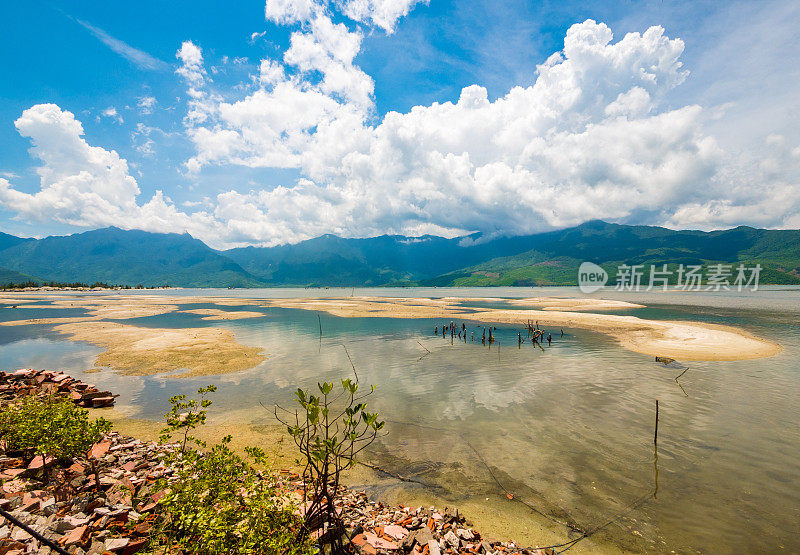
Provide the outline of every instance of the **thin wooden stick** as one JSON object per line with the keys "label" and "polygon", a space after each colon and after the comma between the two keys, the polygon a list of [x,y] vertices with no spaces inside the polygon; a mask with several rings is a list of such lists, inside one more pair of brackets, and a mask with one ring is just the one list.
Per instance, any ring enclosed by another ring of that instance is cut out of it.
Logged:
{"label": "thin wooden stick", "polygon": [[655,423],[654,440],[654,444],[657,444],[658,429],[659,417],[659,403],[657,399],[656,400],[656,414]]}

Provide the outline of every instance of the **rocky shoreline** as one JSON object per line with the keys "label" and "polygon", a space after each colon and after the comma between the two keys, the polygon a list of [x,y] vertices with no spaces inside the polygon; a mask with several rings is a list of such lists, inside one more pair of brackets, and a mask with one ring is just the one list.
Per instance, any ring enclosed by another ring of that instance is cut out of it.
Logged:
{"label": "rocky shoreline", "polygon": [[117,395],[107,391],[100,391],[96,386],[79,381],[62,372],[41,371],[30,369],[21,369],[11,373],[0,372],[0,407],[1,407],[21,396],[28,395],[51,396],[61,398],[69,398],[77,405],[84,408],[100,408],[113,406]]}
{"label": "rocky shoreline", "polygon": [[[112,432],[103,437],[84,457],[76,458],[70,465],[57,470],[55,479],[48,486],[43,480],[44,465],[38,456],[25,466],[23,457],[5,455],[0,458],[0,480],[2,484],[0,507],[38,534],[60,546],[69,553],[99,555],[106,552],[125,554],[135,553],[147,547],[150,513],[157,507],[158,493],[152,491],[154,485],[168,470],[162,461],[174,446],[147,443]],[[0,515],[0,554],[34,553],[49,554],[55,551],[20,527]]]}
{"label": "rocky shoreline", "polygon": [[[0,506],[12,519],[0,515],[0,555],[19,555],[25,553],[51,554],[56,552],[34,536],[38,535],[72,555],[131,554],[147,550],[149,545],[148,533],[159,509],[159,479],[170,476],[174,471],[165,462],[177,445],[142,441],[113,431],[107,434],[83,456],[67,461],[42,460],[0,450]],[[522,553],[540,555],[553,553],[553,549],[524,549],[511,542],[492,541],[483,536],[455,509],[438,510],[434,507],[387,506],[369,499],[364,491],[343,490],[337,500],[355,552],[365,555],[413,553],[417,555]],[[71,391],[85,392],[80,382],[60,373],[26,370],[0,376],[1,403],[6,404],[21,395],[59,393],[83,404],[88,400],[72,398]],[[276,476],[280,490],[300,504],[303,482],[299,475],[287,470]],[[45,465],[53,479],[45,479]],[[17,524],[24,524],[33,534]]]}

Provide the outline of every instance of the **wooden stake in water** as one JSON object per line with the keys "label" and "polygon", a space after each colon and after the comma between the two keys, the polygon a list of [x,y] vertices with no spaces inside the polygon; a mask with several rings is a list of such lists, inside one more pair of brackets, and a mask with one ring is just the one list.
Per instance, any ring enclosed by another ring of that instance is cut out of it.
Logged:
{"label": "wooden stake in water", "polygon": [[658,432],[659,410],[659,404],[657,399],[656,402],[656,415],[654,437],[654,488],[653,497],[657,500],[658,486],[658,462],[657,439]]}
{"label": "wooden stake in water", "polygon": [[655,423],[654,440],[654,444],[657,444],[658,429],[659,417],[659,403],[657,399],[655,403],[656,405],[656,414]]}

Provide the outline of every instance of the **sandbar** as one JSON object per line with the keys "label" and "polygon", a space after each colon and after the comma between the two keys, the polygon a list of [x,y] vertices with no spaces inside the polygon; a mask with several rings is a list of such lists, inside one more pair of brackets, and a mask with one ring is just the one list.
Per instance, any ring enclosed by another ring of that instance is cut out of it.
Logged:
{"label": "sandbar", "polygon": [[204,376],[235,372],[251,368],[267,359],[258,348],[247,346],[237,342],[232,331],[218,328],[188,328],[180,329],[158,328],[147,328],[113,322],[97,321],[86,321],[58,325],[53,329],[76,341],[85,341],[104,347],[105,351],[98,355],[95,362],[96,366],[109,367],[124,374],[139,375],[148,375],[178,371],[170,377]]}
{"label": "sandbar", "polygon": [[621,346],[633,351],[654,356],[664,356],[684,360],[707,361],[724,361],[754,359],[772,356],[782,351],[782,347],[776,343],[756,336],[738,328],[702,323],[648,320],[632,316],[557,310],[555,306],[549,310],[499,309],[470,308],[444,303],[417,303],[418,299],[382,299],[349,297],[338,299],[273,299],[268,301],[270,306],[275,306],[320,311],[342,317],[444,318],[465,320],[490,324],[497,323],[524,325],[529,321],[536,322],[545,327],[552,326],[585,329],[604,333],[616,339]]}
{"label": "sandbar", "polygon": [[92,321],[100,318],[96,317],[65,317],[63,318],[40,318],[15,320],[0,322],[0,326],[16,326],[39,325],[53,325]]}
{"label": "sandbar", "polygon": [[542,297],[534,297],[536,298],[508,299],[506,302],[511,305],[526,306],[534,307],[541,310],[572,311],[609,310],[622,310],[640,308],[644,308],[644,305],[615,300],[606,299],[584,298],[564,298]]}
{"label": "sandbar", "polygon": [[52,302],[54,306],[69,308],[85,308],[89,314],[103,318],[112,319],[128,319],[159,315],[178,310],[178,306],[172,303],[168,299],[149,296],[130,296],[115,298],[110,298],[106,296],[94,296],[81,298],[61,298]]}
{"label": "sandbar", "polygon": [[180,312],[201,315],[203,320],[212,321],[245,319],[262,317],[267,316],[263,313],[252,311],[227,311],[219,309],[187,309]]}
{"label": "sandbar", "polygon": [[[132,318],[181,310],[201,315],[210,320],[264,317],[262,313],[250,311],[226,311],[214,308],[194,308],[182,306],[200,303],[234,306],[278,307],[321,312],[344,318],[364,317],[444,320],[441,324],[454,320],[524,326],[528,321],[538,322],[541,327],[586,329],[602,333],[614,338],[625,349],[653,356],[664,356],[682,360],[743,360],[769,357],[781,352],[782,346],[738,328],[705,323],[650,320],[628,315],[598,313],[589,311],[638,308],[642,305],[606,299],[560,298],[540,297],[517,299],[448,297],[442,298],[350,297],[268,299],[160,296],[156,295],[99,295],[87,297],[53,299],[55,305],[85,307],[89,313],[85,319],[44,319],[23,321],[29,324],[62,324],[62,329],[69,326],[71,336],[81,336],[92,342],[91,332],[79,331],[83,321],[98,329],[98,318]],[[201,361],[189,366],[190,355],[184,355],[182,368],[188,368],[197,375],[234,371],[226,368],[249,368],[256,365],[253,351],[246,356],[235,356],[231,353],[209,354],[212,358],[232,356],[232,361],[216,363]],[[193,352],[193,356],[204,353],[202,342],[207,339],[221,346],[227,336],[233,344],[233,349],[252,349],[236,343],[231,333],[220,329],[214,339],[198,337],[201,345],[191,350],[193,338],[202,330],[189,329],[179,330],[170,329],[168,335],[183,334],[185,341],[180,349],[166,348],[173,359],[177,352]],[[143,366],[142,353],[135,352],[135,342],[123,342],[110,333],[104,333],[102,341],[98,339],[94,343],[113,345],[114,357],[126,362],[128,356],[134,357],[122,366]],[[176,369],[177,360],[169,364],[162,358],[160,345],[153,353],[154,368],[144,374]],[[474,301],[505,302],[511,308],[491,308],[463,306]],[[152,335],[151,329],[130,327]],[[14,321],[3,325],[24,325]],[[18,297],[30,300],[31,294]],[[32,296],[41,299],[47,296]]]}

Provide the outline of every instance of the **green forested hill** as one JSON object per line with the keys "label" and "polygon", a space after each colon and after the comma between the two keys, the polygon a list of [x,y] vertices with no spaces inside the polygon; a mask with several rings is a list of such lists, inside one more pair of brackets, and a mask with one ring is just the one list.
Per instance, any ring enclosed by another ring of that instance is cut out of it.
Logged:
{"label": "green forested hill", "polygon": [[386,236],[362,239],[349,239],[326,235],[296,244],[265,248],[253,247],[216,251],[187,234],[165,234],[107,228],[61,237],[27,240],[0,233],[0,268],[45,280],[94,282],[195,287],[324,286],[432,285],[441,286],[526,285],[575,285],[580,262],[589,261],[602,265],[613,278],[619,264],[660,264],[758,263],[762,265],[761,283],[800,284],[800,230],[766,230],[744,227],[712,232],[669,230],[661,227],[620,225],[594,221],[572,228],[533,235],[482,240],[479,234],[459,238]]}
{"label": "green forested hill", "polygon": [[578,267],[584,261],[590,261],[603,266],[612,278],[620,264],[651,266],[667,264],[673,269],[680,264],[688,265],[721,263],[753,265],[757,263],[762,265],[761,283],[789,284],[800,283],[800,230],[762,230],[743,226],[728,230],[708,232],[694,231],[675,231],[664,228],[645,226],[627,226],[595,221],[573,228],[531,237],[536,244],[533,249],[516,255],[495,258],[428,280],[422,280],[422,284],[467,286],[510,285],[576,285]]}
{"label": "green forested hill", "polygon": [[301,243],[268,248],[250,247],[225,251],[221,253],[240,264],[245,270],[275,285],[298,285],[349,286],[368,285],[409,284],[419,279],[434,276],[489,259],[498,252],[519,253],[518,247],[508,250],[507,240],[473,246],[462,246],[466,238],[449,239],[432,236],[410,238],[402,236],[384,236],[362,239],[346,239],[331,235],[325,235]]}
{"label": "green forested hill", "polygon": [[17,245],[23,243],[30,241],[35,241],[35,239],[30,239],[18,237],[8,234],[0,232],[0,251],[4,250]]}
{"label": "green forested hill", "polygon": [[32,276],[15,271],[2,268],[0,268],[0,286],[11,283],[16,283],[16,284],[34,281],[35,282],[39,280]]}
{"label": "green forested hill", "polygon": [[132,230],[126,231],[111,227],[68,236],[57,236],[22,242],[0,252],[0,267],[36,276],[44,280],[119,283],[117,284],[156,286],[165,284],[189,287],[243,287],[264,285],[261,281],[244,271],[238,264],[212,250],[202,242],[186,234],[163,234]]}

